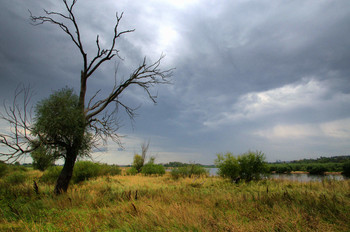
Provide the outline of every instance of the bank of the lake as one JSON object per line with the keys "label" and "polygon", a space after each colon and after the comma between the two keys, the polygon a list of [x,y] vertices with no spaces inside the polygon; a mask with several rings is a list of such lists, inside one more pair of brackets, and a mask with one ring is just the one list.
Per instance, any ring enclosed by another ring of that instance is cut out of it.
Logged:
{"label": "bank of the lake", "polygon": [[[339,173],[341,172],[327,173],[324,175],[313,175],[306,173],[308,172],[303,172],[299,171],[301,172],[294,172],[287,174],[281,174],[273,173],[269,174],[267,178],[271,179],[284,180],[295,181],[306,182],[313,181],[334,180],[343,180],[348,179]],[[210,177],[211,176],[218,176],[218,168],[210,168],[208,169]]]}
{"label": "bank of the lake", "polygon": [[28,178],[25,183],[9,185],[0,179],[0,231],[350,231],[350,180],[338,181],[334,180],[319,182],[302,182],[283,180],[266,180],[255,182],[234,184],[219,177],[180,178],[176,180],[171,178],[170,173],[163,176],[108,176],[72,185],[67,193],[60,196],[53,196],[53,185],[38,183],[38,195],[33,189],[33,180],[37,180],[41,173],[36,171],[27,173]]}

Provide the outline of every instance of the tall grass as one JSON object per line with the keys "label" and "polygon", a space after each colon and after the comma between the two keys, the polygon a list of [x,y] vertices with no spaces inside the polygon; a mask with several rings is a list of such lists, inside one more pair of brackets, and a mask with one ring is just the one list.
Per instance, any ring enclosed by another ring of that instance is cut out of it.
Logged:
{"label": "tall grass", "polygon": [[322,182],[301,183],[282,180],[267,180],[256,182],[234,184],[217,177],[204,177],[173,179],[168,173],[163,176],[103,176],[76,184],[73,184],[66,194],[56,196],[52,194],[53,184],[39,183],[39,194],[34,193],[32,181],[41,176],[34,172],[23,184],[12,185],[10,189],[4,189],[5,181],[0,178],[0,231],[350,231],[350,180],[342,181],[327,180]]}

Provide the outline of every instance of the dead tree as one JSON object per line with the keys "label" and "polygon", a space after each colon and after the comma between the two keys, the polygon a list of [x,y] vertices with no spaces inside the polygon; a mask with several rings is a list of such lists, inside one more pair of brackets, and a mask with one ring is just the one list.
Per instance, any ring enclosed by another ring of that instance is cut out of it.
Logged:
{"label": "dead tree", "polygon": [[[86,121],[86,125],[94,134],[99,139],[105,141],[109,138],[116,142],[120,143],[120,138],[117,132],[119,125],[116,116],[118,108],[124,109],[132,120],[135,115],[135,108],[131,108],[119,100],[122,95],[130,86],[137,86],[143,89],[149,97],[151,101],[156,102],[156,97],[151,94],[150,89],[152,86],[160,84],[168,84],[172,73],[173,69],[163,70],[160,68],[161,62],[164,57],[162,54],[159,59],[149,65],[146,58],[135,68],[127,79],[119,83],[116,82],[107,97],[98,99],[99,91],[90,99],[86,101],[87,84],[89,79],[101,65],[115,57],[119,58],[119,52],[116,47],[117,41],[123,35],[135,31],[133,30],[127,30],[119,31],[119,26],[124,13],[117,15],[109,48],[101,48],[99,40],[99,35],[96,36],[96,55],[92,58],[88,60],[88,55],[82,42],[80,29],[76,18],[74,12],[77,0],[68,1],[62,0],[65,7],[65,12],[48,11],[44,10],[45,14],[42,16],[34,16],[30,11],[30,18],[33,25],[39,25],[48,23],[58,27],[67,35],[77,48],[82,57],[83,63],[80,76],[79,106],[85,117]],[[13,151],[1,154],[11,158],[17,158],[26,153],[31,152],[32,147],[28,145],[34,139],[29,137],[26,131],[30,131],[30,126],[27,121],[26,114],[20,113],[15,104],[2,119],[8,122],[13,126],[12,135],[0,135],[1,140],[0,143]],[[79,151],[76,148],[80,147],[79,138],[70,151],[67,151],[63,169],[57,181],[55,189],[56,194],[67,191],[68,185],[71,178],[75,162]],[[111,108],[111,105],[114,110],[106,110]]]}

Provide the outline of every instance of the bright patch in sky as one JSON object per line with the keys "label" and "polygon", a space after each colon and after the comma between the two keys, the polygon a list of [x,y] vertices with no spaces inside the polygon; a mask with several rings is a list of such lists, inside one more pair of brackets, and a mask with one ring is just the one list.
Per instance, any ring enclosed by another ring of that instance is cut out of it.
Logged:
{"label": "bright patch in sky", "polygon": [[161,2],[166,2],[175,7],[183,9],[190,6],[195,4],[199,2],[199,0],[161,0]]}
{"label": "bright patch in sky", "polygon": [[233,104],[230,112],[222,112],[219,117],[212,118],[203,124],[210,127],[224,124],[235,123],[242,120],[254,120],[268,115],[284,113],[304,107],[311,107],[321,100],[325,96],[328,91],[326,87],[321,82],[311,79],[298,84],[291,84],[265,91],[248,93],[240,97],[237,102]]}
{"label": "bright patch in sky", "polygon": [[161,49],[165,49],[169,47],[170,46],[174,46],[174,44],[178,37],[178,33],[172,27],[166,26],[165,27],[161,27],[159,30],[159,46]]}

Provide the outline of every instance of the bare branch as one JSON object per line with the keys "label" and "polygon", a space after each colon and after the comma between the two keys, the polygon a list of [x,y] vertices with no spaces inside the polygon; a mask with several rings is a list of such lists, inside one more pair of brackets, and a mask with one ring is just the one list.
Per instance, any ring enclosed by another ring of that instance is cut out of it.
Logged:
{"label": "bare branch", "polygon": [[[119,16],[116,12],[116,19],[110,44],[106,49],[100,42],[99,34],[96,37],[96,51],[95,56],[88,60],[87,55],[84,49],[78,24],[73,11],[77,0],[62,0],[65,7],[65,13],[44,10],[45,16],[33,16],[30,11],[30,18],[34,25],[38,25],[48,23],[58,26],[66,33],[78,48],[83,58],[83,67],[81,71],[81,81],[79,103],[86,116],[86,120],[92,131],[105,142],[108,137],[116,140],[120,144],[119,140],[120,136],[116,133],[119,128],[119,123],[115,115],[120,107],[125,110],[132,121],[135,116],[135,109],[123,104],[120,100],[122,95],[128,87],[132,85],[142,87],[152,102],[156,103],[156,96],[152,95],[150,90],[152,86],[159,84],[170,84],[169,78],[172,76],[173,69],[165,70],[160,69],[161,62],[164,57],[163,55],[155,62],[148,65],[145,57],[141,64],[132,72],[128,79],[117,84],[116,80],[110,93],[104,98],[97,100],[96,99],[100,92],[99,90],[91,97],[86,108],[85,103],[85,97],[87,89],[87,81],[102,64],[116,56],[122,60],[117,49],[117,39],[125,34],[136,31],[134,29],[130,30],[118,30],[123,16],[122,12]],[[112,103],[116,105],[113,111],[108,111],[109,105]],[[104,116],[100,115],[104,112]]]}
{"label": "bare branch", "polygon": [[173,75],[172,74],[173,69],[163,71],[159,69],[160,64],[164,56],[162,55],[158,60],[150,65],[146,65],[146,58],[144,58],[143,63],[131,74],[129,78],[118,86],[114,86],[113,90],[112,90],[110,95],[106,98],[97,102],[93,107],[86,110],[89,112],[86,117],[89,120],[93,118],[101,112],[112,102],[119,98],[126,88],[132,85],[136,85],[144,89],[151,100],[156,104],[156,97],[151,95],[149,88],[157,84],[170,84],[169,78]]}
{"label": "bare branch", "polygon": [[99,41],[99,37],[97,36],[96,44],[97,46],[97,54],[91,61],[86,70],[87,71],[86,78],[90,77],[96,70],[100,65],[106,61],[111,60],[116,54],[117,56],[119,51],[115,48],[116,44],[116,40],[122,35],[128,33],[136,31],[134,30],[127,30],[119,32],[118,31],[118,27],[121,20],[123,16],[123,12],[119,17],[117,13],[116,16],[116,23],[114,29],[114,34],[110,48],[106,49],[100,49]]}
{"label": "bare branch", "polygon": [[[31,109],[29,109],[29,105],[31,98],[30,87],[19,87],[15,90],[15,94],[12,106],[9,106],[4,103],[4,109],[5,113],[0,113],[0,119],[7,123],[9,127],[8,133],[0,133],[0,146],[4,148],[5,152],[0,152],[0,157],[5,157],[7,161],[16,161],[24,154],[32,152],[36,147],[32,145],[35,139],[31,134],[32,131],[31,126]],[[21,106],[18,100],[18,98],[22,95],[23,97]]]}

